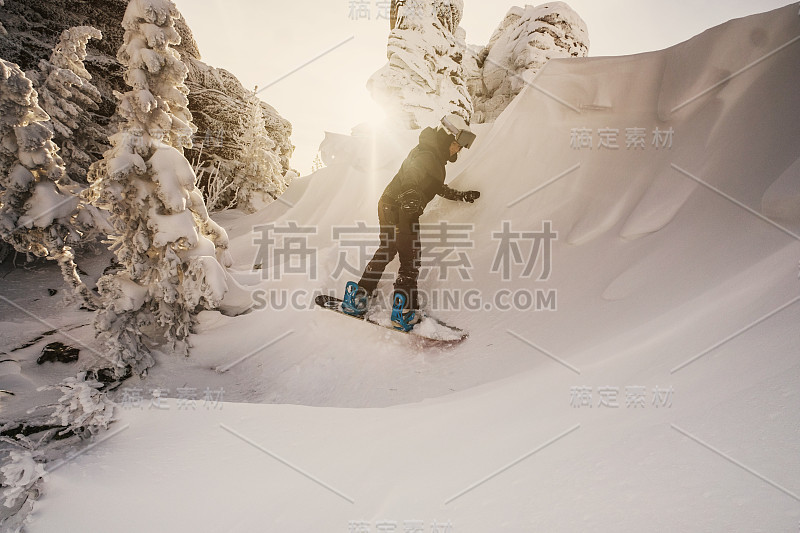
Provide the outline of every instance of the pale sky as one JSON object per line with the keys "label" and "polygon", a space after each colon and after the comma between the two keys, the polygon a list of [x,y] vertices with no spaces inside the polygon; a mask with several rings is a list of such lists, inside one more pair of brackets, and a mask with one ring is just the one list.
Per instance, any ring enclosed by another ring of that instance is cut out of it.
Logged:
{"label": "pale sky", "polygon": [[[352,127],[382,115],[365,87],[367,79],[386,63],[386,43],[389,31],[388,21],[380,17],[382,1],[377,0],[174,0],[188,22],[205,62],[233,72],[247,88],[270,86],[258,95],[293,124],[292,142],[297,146],[290,164],[303,175],[308,174],[325,131],[349,134]],[[588,26],[591,56],[632,54],[665,48],[686,40],[707,29],[731,19],[778,8],[793,3],[781,0],[569,0],[568,4],[582,17]],[[523,4],[502,0],[465,0],[463,26],[470,44],[485,44],[510,7]],[[364,3],[363,12],[371,17],[355,19],[351,6]]]}

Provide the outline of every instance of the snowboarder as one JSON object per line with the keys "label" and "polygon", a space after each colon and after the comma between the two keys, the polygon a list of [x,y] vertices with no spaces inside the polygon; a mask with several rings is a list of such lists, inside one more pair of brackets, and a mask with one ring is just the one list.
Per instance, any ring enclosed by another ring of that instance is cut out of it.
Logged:
{"label": "snowboarder", "polygon": [[418,307],[417,281],[420,263],[419,219],[428,203],[437,195],[453,201],[473,202],[480,197],[479,191],[457,191],[444,184],[446,174],[445,167],[448,162],[455,162],[460,149],[470,147],[476,137],[462,117],[451,114],[442,118],[441,124],[435,128],[425,128],[420,134],[418,146],[412,149],[395,176],[384,191],[378,203],[378,214],[380,226],[380,245],[358,283],[351,281],[347,283],[341,310],[350,315],[362,316],[366,313],[369,298],[374,296],[378,284],[387,265],[399,254],[400,265],[395,283],[391,319],[395,328],[409,331],[421,319]]}

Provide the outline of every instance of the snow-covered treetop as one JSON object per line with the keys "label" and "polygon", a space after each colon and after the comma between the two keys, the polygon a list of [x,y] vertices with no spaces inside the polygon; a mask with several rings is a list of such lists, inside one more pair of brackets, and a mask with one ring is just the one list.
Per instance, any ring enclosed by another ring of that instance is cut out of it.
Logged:
{"label": "snow-covered treetop", "polygon": [[[35,206],[29,205],[28,196],[37,184],[44,186],[45,182],[57,182],[65,177],[63,164],[51,139],[53,134],[44,123],[50,118],[38,103],[38,96],[31,82],[17,65],[0,59],[0,139],[0,214],[4,231],[12,232],[19,218]],[[51,215],[46,223],[37,220],[36,226],[45,227],[53,220]]]}
{"label": "snow-covered treetop", "polygon": [[96,110],[102,97],[98,89],[90,82],[91,76],[86,69],[83,62],[86,56],[86,45],[90,38],[102,38],[100,31],[87,25],[64,30],[58,43],[54,49],[49,60],[42,59],[39,63],[39,71],[30,73],[31,79],[37,85],[41,107],[50,115],[58,141],[64,151],[64,140],[73,137],[73,132],[77,131],[80,124],[86,125],[85,110]]}
{"label": "snow-covered treetop", "polygon": [[102,39],[100,30],[87,26],[80,26],[64,30],[49,59],[40,59],[38,71],[28,73],[38,90],[40,104],[50,117],[55,141],[61,149],[60,154],[71,177],[77,181],[82,182],[86,181],[86,170],[94,158],[89,154],[103,152],[106,147],[107,134],[95,125],[88,111],[97,111],[102,100],[101,92],[91,83],[91,76],[84,66],[87,43],[91,38]]}
{"label": "snow-covered treetop", "polygon": [[154,141],[162,141],[180,150],[191,145],[191,137],[196,130],[191,121],[192,117],[188,109],[188,89],[184,83],[188,70],[173,46],[180,43],[180,37],[174,26],[174,18],[179,14],[172,0],[131,0],[121,23],[125,29],[124,42],[117,55],[118,60],[126,67],[125,80],[132,90],[123,95],[118,110],[121,116],[129,122],[129,130],[142,137],[143,143],[149,145]]}
{"label": "snow-covered treetop", "polygon": [[3,111],[0,115],[0,126],[23,126],[49,118],[45,112],[38,106],[38,96],[30,79],[25,76],[17,65],[0,59],[0,82],[5,90],[0,91],[0,107]]}
{"label": "snow-covered treetop", "polygon": [[84,63],[87,53],[86,47],[89,39],[102,39],[102,33],[96,28],[89,26],[79,26],[64,30],[61,35],[60,41],[54,50],[49,61],[56,67],[72,71],[76,73],[85,79],[89,80],[93,77],[85,70]]}
{"label": "snow-covered treetop", "polygon": [[[143,22],[160,26],[172,26],[172,18],[178,17],[178,10],[172,0],[131,0],[128,6],[121,25],[127,30],[137,30],[139,25]],[[179,44],[180,40],[179,39],[171,44]]]}

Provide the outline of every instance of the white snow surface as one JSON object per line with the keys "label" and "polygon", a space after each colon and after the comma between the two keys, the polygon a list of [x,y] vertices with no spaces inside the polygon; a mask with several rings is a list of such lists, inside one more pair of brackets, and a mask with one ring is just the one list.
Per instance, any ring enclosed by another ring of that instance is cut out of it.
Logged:
{"label": "white snow surface", "polygon": [[[124,387],[170,388],[168,408],[122,408],[104,441],[50,474],[29,528],[32,533],[68,529],[78,531],[373,531],[450,525],[450,532],[607,531],[796,531],[800,516],[800,302],[800,220],[775,191],[798,191],[800,44],[796,42],[754,64],[800,34],[796,4],[772,12],[733,21],[668,50],[626,57],[552,60],[492,125],[478,126],[479,139],[448,172],[452,187],[481,190],[483,196],[473,205],[435,200],[422,222],[474,223],[471,282],[451,272],[445,283],[434,273],[421,283],[422,288],[477,289],[487,298],[501,289],[557,289],[557,311],[438,311],[435,315],[470,332],[469,339],[450,350],[422,345],[411,338],[319,309],[266,309],[235,318],[204,311],[190,358],[178,360],[162,353],[147,380],[129,379]],[[330,239],[332,226],[376,225],[375,201],[416,139],[411,131],[401,136],[327,136],[328,167],[293,183],[280,201],[253,215],[221,219],[228,232],[237,281],[253,290],[308,290],[307,305],[316,290],[341,292],[350,273],[331,280],[342,248]],[[508,220],[515,231],[538,231],[548,219],[557,233],[551,278],[504,281],[490,272],[497,244],[491,237]],[[258,225],[316,227],[307,244],[318,249],[318,279],[284,273],[280,282],[268,279],[284,266],[268,261],[256,272]],[[225,389],[221,407],[177,405],[178,387]],[[594,149],[570,147],[575,127],[594,131]],[[646,147],[625,149],[626,127],[647,130]],[[598,148],[598,129],[619,129],[619,149]],[[674,131],[672,146],[656,148],[650,138],[654,129]],[[625,406],[632,387],[645,387],[643,407]],[[592,391],[592,408],[573,401],[576,386]],[[619,408],[601,406],[602,392],[617,388]],[[668,406],[654,400],[656,390],[671,390]],[[3,335],[14,325],[4,311]],[[92,341],[88,328],[72,333]],[[20,364],[32,382],[37,371]]]}

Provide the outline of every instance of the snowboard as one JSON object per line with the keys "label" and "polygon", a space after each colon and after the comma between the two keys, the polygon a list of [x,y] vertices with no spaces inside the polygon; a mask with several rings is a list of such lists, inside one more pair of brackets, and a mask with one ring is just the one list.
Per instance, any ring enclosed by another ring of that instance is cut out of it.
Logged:
{"label": "snowboard", "polygon": [[378,313],[368,313],[364,316],[355,316],[344,313],[341,307],[343,300],[339,298],[327,295],[320,295],[315,298],[315,305],[352,319],[359,320],[403,334],[418,337],[428,342],[436,344],[450,345],[459,343],[468,337],[468,333],[456,327],[447,324],[440,320],[433,317],[423,315],[423,319],[408,332],[399,329],[395,329],[391,322],[389,311]]}

